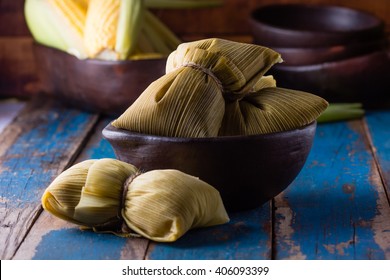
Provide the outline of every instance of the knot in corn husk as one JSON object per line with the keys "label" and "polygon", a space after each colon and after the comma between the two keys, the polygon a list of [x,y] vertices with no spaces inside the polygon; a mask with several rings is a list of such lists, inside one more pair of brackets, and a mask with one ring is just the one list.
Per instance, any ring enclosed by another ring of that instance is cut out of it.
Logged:
{"label": "knot in corn husk", "polygon": [[111,232],[124,237],[140,235],[153,240],[163,242],[171,242],[176,240],[192,228],[211,226],[226,223],[229,219],[218,191],[211,186],[197,178],[176,170],[154,170],[142,174],[132,165],[113,159],[103,159],[99,160],[89,160],[76,164],[58,176],[46,190],[42,198],[42,204],[45,210],[60,218],[99,232]]}
{"label": "knot in corn husk", "polygon": [[166,72],[168,73],[189,65],[194,65],[198,67],[189,67],[204,73],[204,79],[208,79],[210,73],[217,78],[222,87],[222,91],[227,94],[232,93],[247,93],[253,86],[274,64],[282,61],[280,55],[276,52],[267,48],[251,44],[240,43],[219,39],[207,39],[190,43],[184,43],[178,46],[177,50],[171,53],[168,58],[166,68]]}
{"label": "knot in corn husk", "polygon": [[280,55],[276,52],[268,48],[251,44],[240,43],[219,39],[206,39],[182,44],[168,57],[165,75],[151,84],[140,96],[112,125],[119,128],[141,133],[177,137],[209,137],[239,135],[261,134],[293,129],[306,125],[314,121],[328,105],[324,99],[309,93],[278,88],[272,76],[263,76],[275,63],[283,62]]}

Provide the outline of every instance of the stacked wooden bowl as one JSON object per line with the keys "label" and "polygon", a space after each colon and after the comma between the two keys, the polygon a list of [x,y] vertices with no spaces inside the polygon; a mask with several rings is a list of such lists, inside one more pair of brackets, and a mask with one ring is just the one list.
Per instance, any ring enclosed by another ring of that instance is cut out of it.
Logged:
{"label": "stacked wooden bowl", "polygon": [[383,21],[368,13],[344,7],[319,5],[287,4],[278,4],[258,8],[251,13],[250,23],[255,44],[267,46],[281,53],[284,63],[274,67],[271,74],[275,76],[279,86],[303,90],[317,94],[333,102],[362,102],[368,105],[374,105],[381,99],[387,98],[390,87],[390,54]]}

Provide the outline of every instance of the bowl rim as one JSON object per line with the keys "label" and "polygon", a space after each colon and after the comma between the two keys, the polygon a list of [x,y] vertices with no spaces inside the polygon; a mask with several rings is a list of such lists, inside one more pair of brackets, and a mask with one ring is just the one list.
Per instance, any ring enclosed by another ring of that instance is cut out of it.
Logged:
{"label": "bowl rim", "polygon": [[329,61],[321,63],[312,64],[304,65],[275,65],[274,69],[285,71],[300,72],[307,72],[319,70],[327,68],[337,68],[341,65],[346,65],[350,63],[359,63],[364,64],[359,61],[364,61],[381,56],[387,55],[390,61],[390,47],[385,49],[357,56],[339,60],[335,61]]}
{"label": "bowl rim", "polygon": [[[277,4],[271,4],[262,6],[255,9],[251,11],[250,16],[250,20],[255,24],[266,26],[268,28],[275,31],[288,33],[311,34],[316,35],[320,34],[329,35],[334,35],[353,34],[371,31],[374,30],[383,30],[385,25],[384,21],[376,16],[372,13],[365,11],[348,7],[328,4],[321,4],[299,3],[281,3]],[[286,8],[290,7],[294,7],[307,9],[326,10],[342,10],[361,15],[372,20],[375,24],[370,25],[363,28],[355,29],[346,31],[346,30],[317,30],[304,29],[290,28],[286,26],[276,25],[264,21],[257,18],[256,14],[263,10],[269,9]]]}
{"label": "bowl rim", "polygon": [[129,60],[131,59],[125,60],[108,60],[89,58],[82,59],[75,56],[59,49],[49,46],[40,43],[34,40],[32,44],[33,44],[34,51],[50,50],[50,51],[55,53],[56,55],[71,59],[80,63],[85,63],[97,65],[106,65],[111,66],[116,65],[120,65],[137,64],[147,62],[152,62],[150,63],[157,62],[166,61],[168,57],[169,56],[158,58],[137,59]]}
{"label": "bowl rim", "polygon": [[175,137],[147,134],[130,131],[114,127],[111,121],[102,131],[103,136],[107,139],[111,139],[110,134],[120,135],[129,137],[130,136],[134,138],[149,141],[163,142],[172,143],[185,143],[194,142],[198,143],[213,142],[217,143],[234,142],[249,140],[262,139],[273,138],[282,135],[286,135],[293,134],[299,131],[315,129],[317,125],[317,121],[315,120],[310,123],[294,129],[287,130],[276,132],[260,134],[246,135],[223,136],[211,137]]}

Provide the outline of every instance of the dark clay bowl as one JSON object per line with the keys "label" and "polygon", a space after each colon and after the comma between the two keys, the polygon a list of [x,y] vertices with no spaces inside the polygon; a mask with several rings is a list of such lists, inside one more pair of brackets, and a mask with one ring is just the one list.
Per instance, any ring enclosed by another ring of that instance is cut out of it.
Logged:
{"label": "dark clay bowl", "polygon": [[283,65],[290,65],[294,66],[303,65],[317,64],[321,63],[341,60],[358,56],[385,49],[388,44],[386,39],[371,41],[367,42],[357,43],[346,45],[341,45],[325,47],[309,48],[296,48],[274,47],[273,49],[281,54],[283,61]]}
{"label": "dark clay bowl", "polygon": [[321,96],[330,102],[361,102],[371,108],[387,106],[390,99],[390,49],[382,51],[376,52],[365,55],[343,60],[333,62],[302,66],[286,66],[282,64],[276,65],[270,70],[270,74],[273,74],[280,87],[293,88],[299,90],[307,91]]}
{"label": "dark clay bowl", "polygon": [[339,45],[363,42],[372,40],[376,40],[384,36],[384,23],[379,19],[368,13],[348,8],[336,6],[296,4],[277,4],[262,7],[255,9],[252,13],[249,21],[254,38],[255,43],[262,45],[273,47],[296,47],[300,48],[313,47],[319,47]]}
{"label": "dark clay bowl", "polygon": [[166,59],[158,59],[119,61],[107,61],[91,59],[80,60],[73,56],[61,51],[48,47],[37,44],[34,44],[34,50],[40,83],[41,90],[51,96],[69,105],[89,111],[98,113],[102,113],[115,116],[119,115],[130,106],[147,87],[152,82],[165,74],[165,69]]}
{"label": "dark clay bowl", "polygon": [[103,135],[111,144],[118,159],[132,164],[144,171],[159,169],[177,169],[194,176],[198,177],[218,189],[228,211],[233,211],[249,209],[260,206],[287,188],[301,170],[310,151],[315,133],[316,123],[314,122],[309,125],[295,130],[263,135],[201,138],[182,138],[145,135],[115,128],[110,124],[103,129]]}

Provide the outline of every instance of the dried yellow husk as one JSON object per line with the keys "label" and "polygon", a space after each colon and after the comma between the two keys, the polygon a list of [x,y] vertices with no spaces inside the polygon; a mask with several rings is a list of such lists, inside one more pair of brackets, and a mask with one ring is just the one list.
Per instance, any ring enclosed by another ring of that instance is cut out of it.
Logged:
{"label": "dried yellow husk", "polygon": [[243,99],[226,102],[225,113],[221,128],[219,132],[219,136],[244,135],[250,135],[271,133],[295,129],[308,124],[316,120],[327,107],[328,103],[323,98],[306,92],[276,87],[265,83],[272,82],[269,80],[264,80],[262,86],[260,83],[256,86],[262,87],[258,91],[248,93]]}
{"label": "dried yellow husk", "polygon": [[136,232],[154,241],[167,242],[175,241],[191,228],[195,228],[211,226],[226,223],[229,219],[218,191],[203,181],[197,178],[176,170],[155,170],[144,173],[138,176],[131,182],[123,211],[123,216],[128,226]]}
{"label": "dried yellow husk", "polygon": [[121,236],[131,236],[135,233],[150,239],[161,242],[171,242],[177,240],[191,228],[211,226],[226,223],[229,219],[218,191],[211,186],[197,178],[176,170],[155,170],[141,174],[137,168],[130,164],[113,159],[102,159],[98,160],[89,160],[76,164],[59,175],[45,191],[42,197],[42,204],[43,208],[59,218],[63,219],[98,232],[112,232]]}
{"label": "dried yellow husk", "polygon": [[130,107],[116,120],[111,124],[115,127],[143,133],[179,137],[210,137],[218,135],[225,112],[225,100],[238,97],[253,88],[272,65],[281,61],[280,55],[272,50],[258,45],[240,43],[219,39],[207,39],[188,43],[181,44],[168,58],[166,68],[167,74],[152,83]]}

